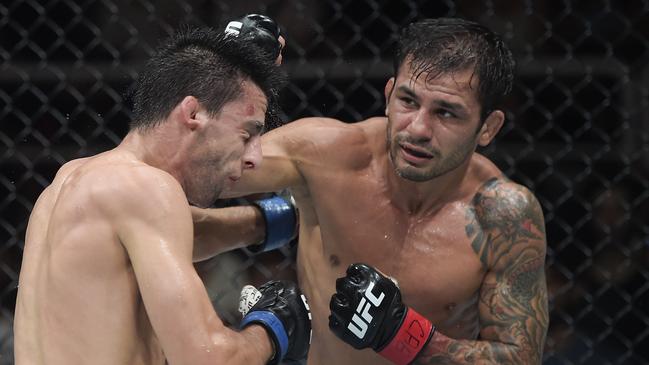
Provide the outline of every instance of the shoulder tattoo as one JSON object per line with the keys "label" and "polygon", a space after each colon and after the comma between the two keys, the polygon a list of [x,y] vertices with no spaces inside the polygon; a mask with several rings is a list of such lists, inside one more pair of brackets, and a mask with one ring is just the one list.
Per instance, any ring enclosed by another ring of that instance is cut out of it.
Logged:
{"label": "shoulder tattoo", "polygon": [[489,267],[497,262],[499,258],[506,254],[517,244],[531,240],[545,240],[545,231],[542,211],[536,199],[528,189],[502,178],[492,178],[483,184],[474,197],[471,205],[467,212],[468,223],[465,228],[466,233],[472,242],[472,247],[485,267]]}

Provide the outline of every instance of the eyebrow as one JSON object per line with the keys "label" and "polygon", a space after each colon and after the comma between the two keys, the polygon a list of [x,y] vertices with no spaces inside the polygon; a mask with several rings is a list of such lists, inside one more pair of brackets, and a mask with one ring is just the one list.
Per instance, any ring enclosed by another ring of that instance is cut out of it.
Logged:
{"label": "eyebrow", "polygon": [[[451,102],[444,100],[436,99],[432,102],[440,107],[448,109],[452,111],[461,112],[466,112],[466,108],[462,104],[458,103]],[[416,100],[419,100],[419,98],[415,92],[410,88],[404,85],[398,86],[398,91],[406,94],[410,97]]]}

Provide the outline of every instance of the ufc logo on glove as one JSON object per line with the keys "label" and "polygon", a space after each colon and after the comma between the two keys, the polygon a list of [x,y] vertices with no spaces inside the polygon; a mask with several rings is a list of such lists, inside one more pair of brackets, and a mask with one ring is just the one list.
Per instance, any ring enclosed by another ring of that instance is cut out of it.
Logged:
{"label": "ufc logo on glove", "polygon": [[356,309],[356,314],[353,315],[352,320],[347,327],[350,331],[360,339],[363,339],[367,331],[368,325],[372,322],[373,316],[369,313],[370,307],[379,307],[385,297],[385,295],[382,291],[377,298],[372,292],[374,288],[374,283],[370,282],[364,296],[360,302]]}
{"label": "ufc logo on glove", "polygon": [[371,348],[385,358],[397,365],[403,365],[410,364],[426,345],[434,334],[435,328],[432,323],[414,310],[408,307],[402,302],[401,293],[396,281],[370,266],[362,263],[357,263],[349,266],[344,276],[336,280],[336,292],[331,296],[330,305],[329,328],[336,336],[356,349]]}

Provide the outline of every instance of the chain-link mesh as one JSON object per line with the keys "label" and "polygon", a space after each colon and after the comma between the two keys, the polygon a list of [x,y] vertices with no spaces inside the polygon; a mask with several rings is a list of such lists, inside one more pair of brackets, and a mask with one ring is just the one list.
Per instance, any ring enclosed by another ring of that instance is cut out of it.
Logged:
{"label": "chain-link mesh", "polygon": [[[279,20],[288,41],[284,67],[292,78],[283,98],[286,120],[318,114],[352,122],[383,113],[382,87],[391,73],[390,53],[397,28],[422,17],[461,16],[481,22],[502,34],[513,49],[518,63],[516,87],[507,107],[508,119],[495,144],[484,151],[513,179],[533,189],[544,208],[549,246],[547,272],[551,301],[551,323],[544,357],[547,364],[649,364],[649,62],[649,0],[440,1],[332,0],[258,1],[256,5],[238,1],[201,1],[157,2],[142,0],[3,0],[0,6],[0,123],[0,166],[0,364],[12,364],[12,322],[26,223],[36,198],[64,162],[114,147],[127,132],[129,113],[123,95],[159,39],[183,23],[216,25],[231,17],[249,12],[264,12]],[[243,283],[294,276],[294,247],[254,258],[242,249],[197,266],[226,321],[234,321],[234,297]]]}

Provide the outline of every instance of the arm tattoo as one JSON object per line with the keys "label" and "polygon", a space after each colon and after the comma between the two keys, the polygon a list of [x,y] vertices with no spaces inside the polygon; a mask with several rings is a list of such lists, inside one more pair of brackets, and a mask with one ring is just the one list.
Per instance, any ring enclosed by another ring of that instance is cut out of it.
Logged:
{"label": "arm tattoo", "polygon": [[547,292],[544,269],[545,253],[545,233],[543,215],[539,204],[527,189],[502,179],[493,179],[486,182],[473,199],[473,206],[467,214],[468,222],[466,232],[473,249],[480,259],[487,272],[480,291],[480,341],[451,339],[437,332],[414,364],[540,364],[548,323]]}

